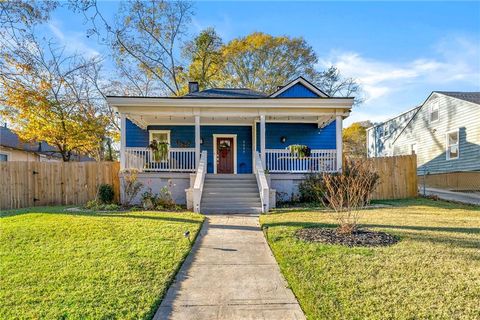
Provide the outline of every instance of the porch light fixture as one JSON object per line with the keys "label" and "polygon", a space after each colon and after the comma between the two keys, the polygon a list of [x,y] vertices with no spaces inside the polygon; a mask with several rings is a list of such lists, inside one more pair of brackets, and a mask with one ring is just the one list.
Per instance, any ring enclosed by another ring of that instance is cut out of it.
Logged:
{"label": "porch light fixture", "polygon": [[203,145],[204,141],[202,137],[200,139],[200,144]]}
{"label": "porch light fixture", "polygon": [[280,142],[283,143],[285,143],[287,139],[287,137],[285,136],[281,136],[280,138]]}

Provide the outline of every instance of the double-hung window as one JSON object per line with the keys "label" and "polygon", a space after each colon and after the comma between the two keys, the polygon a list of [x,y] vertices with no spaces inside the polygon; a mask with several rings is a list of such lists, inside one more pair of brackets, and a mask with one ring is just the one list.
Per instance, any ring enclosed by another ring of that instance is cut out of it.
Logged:
{"label": "double-hung window", "polygon": [[150,130],[149,133],[149,141],[150,143],[154,140],[161,143],[168,143],[169,146],[170,144],[170,130]]}
{"label": "double-hung window", "polygon": [[439,106],[438,102],[435,102],[430,105],[429,115],[430,121],[431,123],[435,122],[439,120]]}
{"label": "double-hung window", "polygon": [[[170,149],[170,130],[149,130],[149,143],[150,145],[154,139],[157,143],[167,143],[167,147],[169,151]],[[168,150],[167,156],[168,160],[170,156],[170,153]],[[167,159],[163,160],[161,161],[163,162]]]}
{"label": "double-hung window", "polygon": [[447,160],[451,160],[459,158],[459,130],[455,130],[455,131],[448,132],[446,138],[446,158]]}

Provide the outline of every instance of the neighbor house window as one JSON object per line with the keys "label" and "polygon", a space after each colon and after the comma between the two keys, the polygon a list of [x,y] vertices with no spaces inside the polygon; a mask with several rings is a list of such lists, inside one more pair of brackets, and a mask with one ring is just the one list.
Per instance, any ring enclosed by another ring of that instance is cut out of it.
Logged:
{"label": "neighbor house window", "polygon": [[446,142],[447,147],[446,150],[446,158],[447,160],[456,159],[459,157],[459,131],[457,130],[447,133]]}
{"label": "neighbor house window", "polygon": [[412,143],[410,146],[410,154],[417,154],[417,147],[416,143]]}
{"label": "neighbor house window", "polygon": [[430,106],[430,122],[434,122],[439,120],[439,107],[438,102],[434,103]]}
{"label": "neighbor house window", "polygon": [[8,161],[8,155],[6,154],[0,153],[0,162],[4,162]]}

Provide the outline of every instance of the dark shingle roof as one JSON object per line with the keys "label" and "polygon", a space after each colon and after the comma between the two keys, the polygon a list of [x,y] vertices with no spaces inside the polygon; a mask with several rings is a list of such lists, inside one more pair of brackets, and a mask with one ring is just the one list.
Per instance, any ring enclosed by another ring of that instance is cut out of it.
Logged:
{"label": "dark shingle roof", "polygon": [[202,91],[190,93],[183,97],[194,98],[196,97],[201,98],[259,98],[263,98],[267,96],[266,94],[253,90],[246,88],[214,88],[208,89]]}
{"label": "dark shingle roof", "polygon": [[452,97],[470,102],[477,104],[480,104],[480,92],[456,92],[440,91],[436,91],[436,92]]}
{"label": "dark shingle roof", "polygon": [[[41,142],[24,142],[12,131],[8,128],[4,126],[0,126],[0,146],[7,147],[23,151],[33,152],[50,156],[58,158],[61,158],[61,155],[56,147],[50,145],[43,141]],[[73,154],[72,159],[79,161],[93,161],[94,159],[87,156]]]}
{"label": "dark shingle roof", "polygon": [[2,126],[0,129],[0,145],[3,146],[25,151],[36,152],[53,152],[58,151],[53,147],[44,142],[35,143],[25,142],[21,141],[17,134],[16,134],[6,127]]}

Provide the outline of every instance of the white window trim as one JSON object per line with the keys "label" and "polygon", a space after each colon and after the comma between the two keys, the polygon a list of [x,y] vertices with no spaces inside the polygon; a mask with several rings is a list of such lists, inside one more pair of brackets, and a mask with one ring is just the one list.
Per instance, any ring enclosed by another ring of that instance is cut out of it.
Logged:
{"label": "white window trim", "polygon": [[214,170],[214,174],[217,174],[217,138],[233,138],[234,144],[234,174],[237,174],[237,147],[238,149],[237,142],[237,134],[213,134],[213,154]]}
{"label": "white window trim", "polygon": [[170,148],[171,143],[170,136],[170,130],[149,130],[149,143],[151,143],[153,139],[153,134],[158,133],[166,133],[167,135],[167,141]]}
{"label": "white window trim", "polygon": [[[448,131],[446,134],[446,160],[454,160],[459,159],[460,153],[460,140],[459,129],[455,129],[455,130]],[[457,156],[452,158],[449,153],[450,148],[449,139],[449,135],[452,133],[456,133],[457,135],[457,145],[456,143],[457,149]]]}
{"label": "white window trim", "polygon": [[[440,119],[440,110],[439,103],[437,102],[433,102],[429,107],[429,122],[431,123],[435,123],[439,121]],[[433,106],[434,107],[438,108],[437,109],[438,116],[436,120],[432,120]]]}
{"label": "white window trim", "polygon": [[410,145],[410,155],[414,155],[412,154],[418,155],[417,144],[416,142],[412,143]]}
{"label": "white window trim", "polygon": [[152,142],[154,133],[166,133],[167,135],[167,144],[168,142],[167,149],[167,159],[165,160],[160,161],[162,162],[166,162],[170,161],[170,151],[171,143],[170,134],[171,130],[149,130],[149,144]]}
{"label": "white window trim", "polygon": [[12,161],[10,160],[11,158],[11,153],[6,151],[0,151],[1,156],[2,155],[6,155],[7,156],[7,160],[6,162]]}

